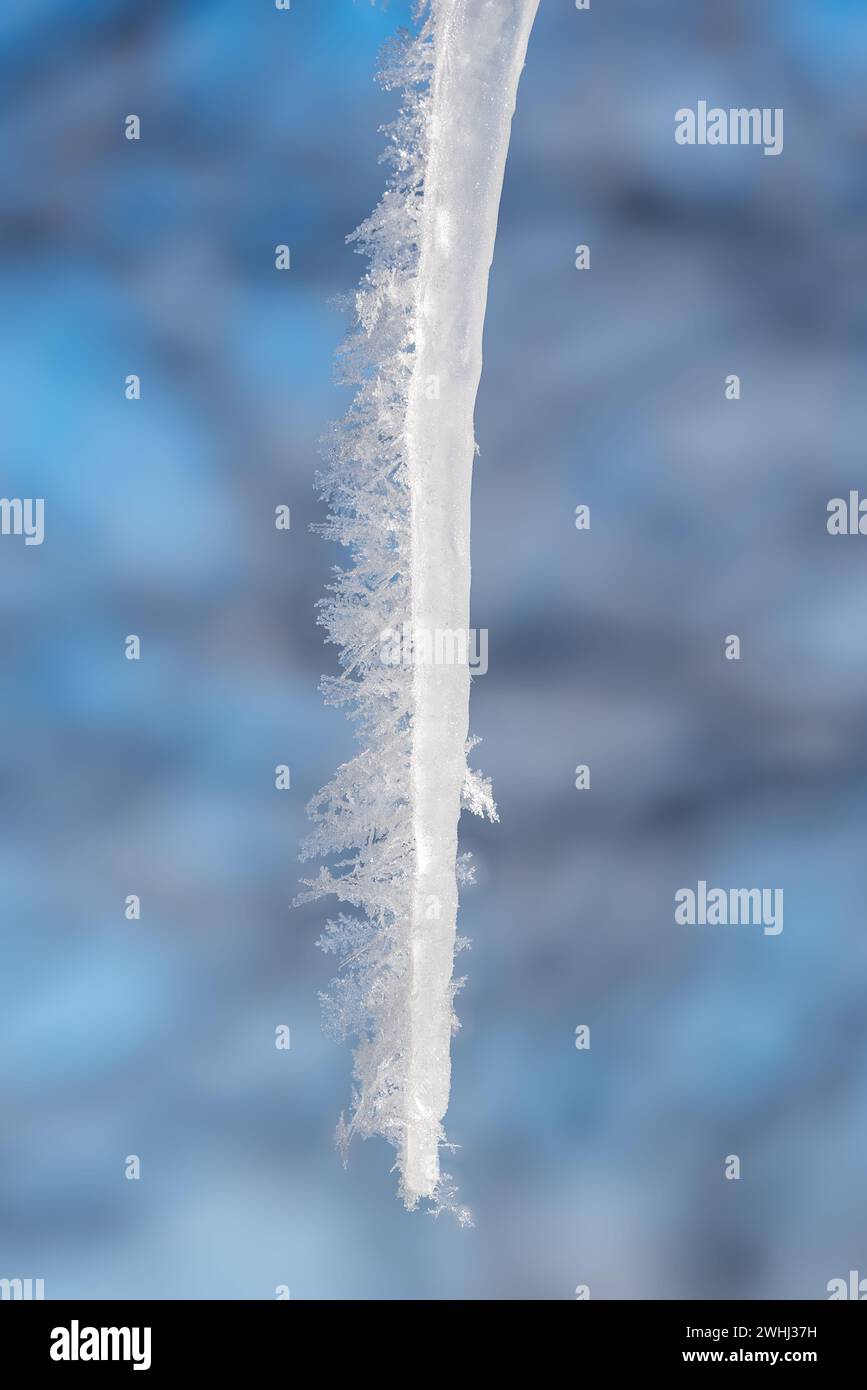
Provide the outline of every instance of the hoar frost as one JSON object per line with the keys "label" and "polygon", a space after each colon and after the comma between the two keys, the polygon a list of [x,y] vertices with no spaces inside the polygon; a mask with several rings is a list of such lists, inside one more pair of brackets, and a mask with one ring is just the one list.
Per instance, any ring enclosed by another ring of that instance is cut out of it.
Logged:
{"label": "hoar frost", "polygon": [[450,1041],[457,1024],[452,1003],[460,982],[453,977],[459,883],[472,878],[466,855],[457,855],[457,824],[461,807],[496,820],[490,782],[467,765],[470,665],[382,661],[383,632],[469,631],[471,473],[474,454],[473,410],[480,373],[484,310],[511,119],[537,0],[430,0],[419,7],[416,34],[400,36],[388,47],[380,77],[384,87],[403,91],[399,117],[387,128],[390,174],[382,201],[351,238],[370,261],[355,298],[355,326],[338,354],[339,376],[357,390],[346,417],[332,431],[320,486],[331,508],[320,533],[349,547],[352,565],[337,570],[319,614],[330,641],[339,645],[341,673],[323,680],[324,697],[354,718],[361,749],[309,804],[314,827],[302,855],[328,861],[307,884],[303,899],[333,894],[346,909],[329,922],[320,944],[339,959],[338,975],[324,1001],[326,1024],[335,1036],[355,1041],[353,1111],[337,1132],[344,1151],[353,1135],[382,1135],[396,1147],[401,1195],[410,1209],[422,1198],[469,1221],[439,1160],[450,1085]]}

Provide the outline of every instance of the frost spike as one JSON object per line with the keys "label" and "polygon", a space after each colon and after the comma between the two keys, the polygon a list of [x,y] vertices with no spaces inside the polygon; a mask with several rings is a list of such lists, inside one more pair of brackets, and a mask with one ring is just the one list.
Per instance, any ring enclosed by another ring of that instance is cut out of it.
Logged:
{"label": "frost spike", "polygon": [[[470,490],[475,444],[472,417],[481,370],[483,324],[505,162],[518,84],[538,0],[441,0],[433,6],[435,59],[432,78],[416,304],[416,352],[407,413],[408,474],[411,499],[411,590],[412,632],[468,631],[470,615]],[[439,1180],[438,1147],[450,1089],[451,988],[457,908],[457,825],[465,776],[470,675],[467,666],[419,664],[414,667],[411,775],[415,858],[411,942],[410,1028],[402,1175],[407,1198],[432,1197]],[[439,900],[440,920],[425,920],[426,903]],[[428,399],[427,382],[438,379],[438,398]]]}
{"label": "frost spike", "polygon": [[329,465],[318,480],[332,507],[321,533],[350,547],[352,567],[337,571],[319,619],[341,651],[342,674],[322,681],[326,700],[349,707],[364,747],[307,807],[315,826],[302,857],[340,856],[307,884],[306,898],[333,894],[361,915],[338,914],[319,944],[340,958],[340,972],[325,1000],[326,1022],[337,1037],[356,1036],[353,1116],[337,1128],[344,1149],[353,1135],[383,1135],[397,1148],[403,1200],[412,1208],[424,1197],[468,1220],[438,1162],[449,1092],[458,883],[472,877],[456,848],[460,806],[497,819],[489,781],[467,767],[469,667],[383,661],[383,633],[468,633],[470,572],[469,523],[474,404],[480,374],[483,322],[505,161],[517,87],[538,0],[431,0],[420,5],[418,34],[390,44],[380,81],[404,90],[386,156],[393,169],[380,205],[352,237],[371,260],[355,298],[355,326],[339,355],[343,378],[359,388],[348,413],[329,440]]}

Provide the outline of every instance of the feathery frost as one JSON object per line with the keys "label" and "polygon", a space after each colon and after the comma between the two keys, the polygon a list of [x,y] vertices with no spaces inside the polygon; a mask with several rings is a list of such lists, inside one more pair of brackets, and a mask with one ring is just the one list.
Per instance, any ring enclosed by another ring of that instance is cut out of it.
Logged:
{"label": "feathery frost", "polygon": [[[409,1208],[428,1197],[433,1214],[452,1209],[465,1225],[470,1215],[458,1206],[452,1179],[439,1171],[438,1151],[446,1143],[441,1125],[449,1084],[448,1042],[418,1026],[425,1002],[428,936],[437,932],[439,998],[430,1001],[432,1013],[447,1008],[447,1033],[458,1027],[451,1005],[460,982],[451,978],[455,922],[439,922],[439,899],[430,892],[431,922],[419,905],[420,868],[416,738],[427,694],[412,663],[388,664],[381,659],[383,632],[411,630],[417,617],[419,496],[418,423],[411,418],[431,295],[423,282],[425,237],[430,237],[431,146],[443,133],[437,102],[437,75],[466,7],[479,9],[478,0],[425,0],[418,8],[416,33],[401,32],[385,49],[379,79],[385,88],[403,92],[398,118],[386,127],[388,182],[379,206],[349,239],[369,261],[354,299],[354,324],[337,357],[337,377],[357,390],[345,418],[330,431],[318,484],[329,505],[328,519],[315,530],[349,549],[351,565],[336,569],[318,616],[330,642],[339,646],[339,675],[322,678],[326,702],[343,707],[355,723],[360,750],[309,803],[313,828],[301,856],[325,861],[299,901],[331,895],[348,908],[329,921],[319,945],[338,959],[338,973],[323,1001],[326,1028],[337,1038],[354,1042],[354,1093],[350,1120],[341,1119],[337,1139],[344,1153],[352,1137],[382,1135],[397,1148],[402,1195]],[[497,819],[490,782],[465,764],[474,742],[454,720],[461,766],[457,797],[466,810]],[[524,47],[537,0],[500,0],[502,7],[522,16]],[[472,881],[467,857],[450,852],[451,884]],[[504,102],[510,121],[515,94]],[[469,591],[468,525],[465,564]],[[524,58],[519,51],[514,86]]]}

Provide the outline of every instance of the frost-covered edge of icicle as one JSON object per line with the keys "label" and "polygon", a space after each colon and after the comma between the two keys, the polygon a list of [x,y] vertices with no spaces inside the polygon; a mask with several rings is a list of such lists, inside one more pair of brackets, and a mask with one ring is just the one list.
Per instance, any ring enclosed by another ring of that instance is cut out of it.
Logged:
{"label": "frost-covered edge of icicle", "polygon": [[[302,859],[341,857],[307,881],[299,902],[332,895],[352,909],[329,921],[319,945],[339,959],[339,973],[321,999],[326,1030],[339,1041],[354,1040],[354,1087],[350,1120],[339,1119],[337,1142],[345,1161],[351,1138],[381,1135],[401,1151],[406,1123],[407,999],[411,981],[409,929],[412,911],[413,845],[410,778],[413,677],[411,667],[384,664],[380,657],[383,631],[402,631],[411,621],[410,503],[405,427],[416,340],[416,292],[434,54],[434,20],[430,0],[422,0],[416,11],[417,33],[401,32],[385,46],[378,80],[386,90],[402,89],[400,114],[383,129],[389,140],[381,159],[391,170],[382,199],[372,215],[347,238],[370,262],[354,298],[354,327],[337,353],[337,379],[358,389],[346,415],[327,435],[326,466],[317,476],[317,487],[331,507],[326,522],[312,529],[350,549],[352,565],[336,569],[318,619],[340,651],[341,674],[322,678],[325,702],[346,708],[363,747],[307,805],[315,827],[302,849]],[[467,766],[462,805],[473,813],[498,819],[489,780]],[[449,1175],[443,1172],[431,1199],[431,1214],[452,1211],[463,1225],[472,1224]],[[469,854],[460,855],[456,866],[459,884],[473,881]],[[419,1199],[403,1185],[400,1192],[409,1208]],[[452,998],[464,982],[452,980]],[[456,951],[469,944],[458,937]]]}

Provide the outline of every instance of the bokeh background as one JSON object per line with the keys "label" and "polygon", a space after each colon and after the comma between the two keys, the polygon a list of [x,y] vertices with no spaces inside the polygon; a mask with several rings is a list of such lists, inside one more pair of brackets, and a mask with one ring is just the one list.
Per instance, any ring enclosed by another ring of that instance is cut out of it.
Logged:
{"label": "bokeh background", "polygon": [[[569,0],[542,0],[519,96],[491,283],[474,494],[474,625],[490,629],[490,671],[474,683],[472,725],[499,801],[501,825],[464,824],[479,876],[461,908],[466,954],[448,1131],[458,1147],[449,1163],[476,1228],[401,1209],[385,1143],[358,1145],[344,1171],[331,1139],[350,1092],[351,1055],[321,1033],[317,998],[333,962],[315,947],[328,904],[292,911],[306,801],[354,746],[340,713],[320,704],[318,674],[335,668],[313,610],[338,554],[306,529],[324,514],[313,487],[318,435],[347,404],[330,371],[344,323],[328,301],[353,287],[364,264],[343,241],[381,193],[380,126],[397,104],[372,83],[380,43],[411,15],[408,3],[298,0],[283,14],[267,0],[5,0],[0,19],[0,377],[3,495],[46,498],[45,544],[0,539],[3,740],[0,746],[0,1277],[44,1277],[47,1297],[273,1298],[276,1284],[315,1299],[568,1299],[585,1283],[594,1298],[823,1298],[828,1279],[867,1269],[867,932],[867,540],[826,535],[827,499],[867,485],[867,8],[862,0],[609,0],[579,14]],[[785,152],[677,147],[673,112],[696,101],[785,108]],[[674,926],[673,893],[697,881],[785,889],[784,933]],[[274,791],[273,767],[292,765],[292,792]],[[291,533],[272,529],[276,504],[292,506]],[[291,245],[292,271],[274,271],[273,247]],[[741,663],[723,660],[726,634],[742,637]],[[140,144],[122,138],[127,113],[142,117]],[[142,401],[123,399],[127,373],[142,375]],[[591,765],[592,790],[574,790],[575,764]],[[141,635],[142,661],[124,660],[126,634]],[[574,507],[591,505],[592,530],[575,532]],[[743,377],[741,402],[723,398],[729,372]],[[128,893],[142,896],[142,921],[124,920]],[[592,270],[574,270],[574,246],[587,242]],[[726,1155],[741,1156],[741,1181],[724,1180]],[[141,1156],[141,1181],[124,1180],[124,1158]],[[291,1052],[274,1049],[277,1024],[291,1026]],[[591,1025],[591,1051],[574,1048],[579,1023]]]}

